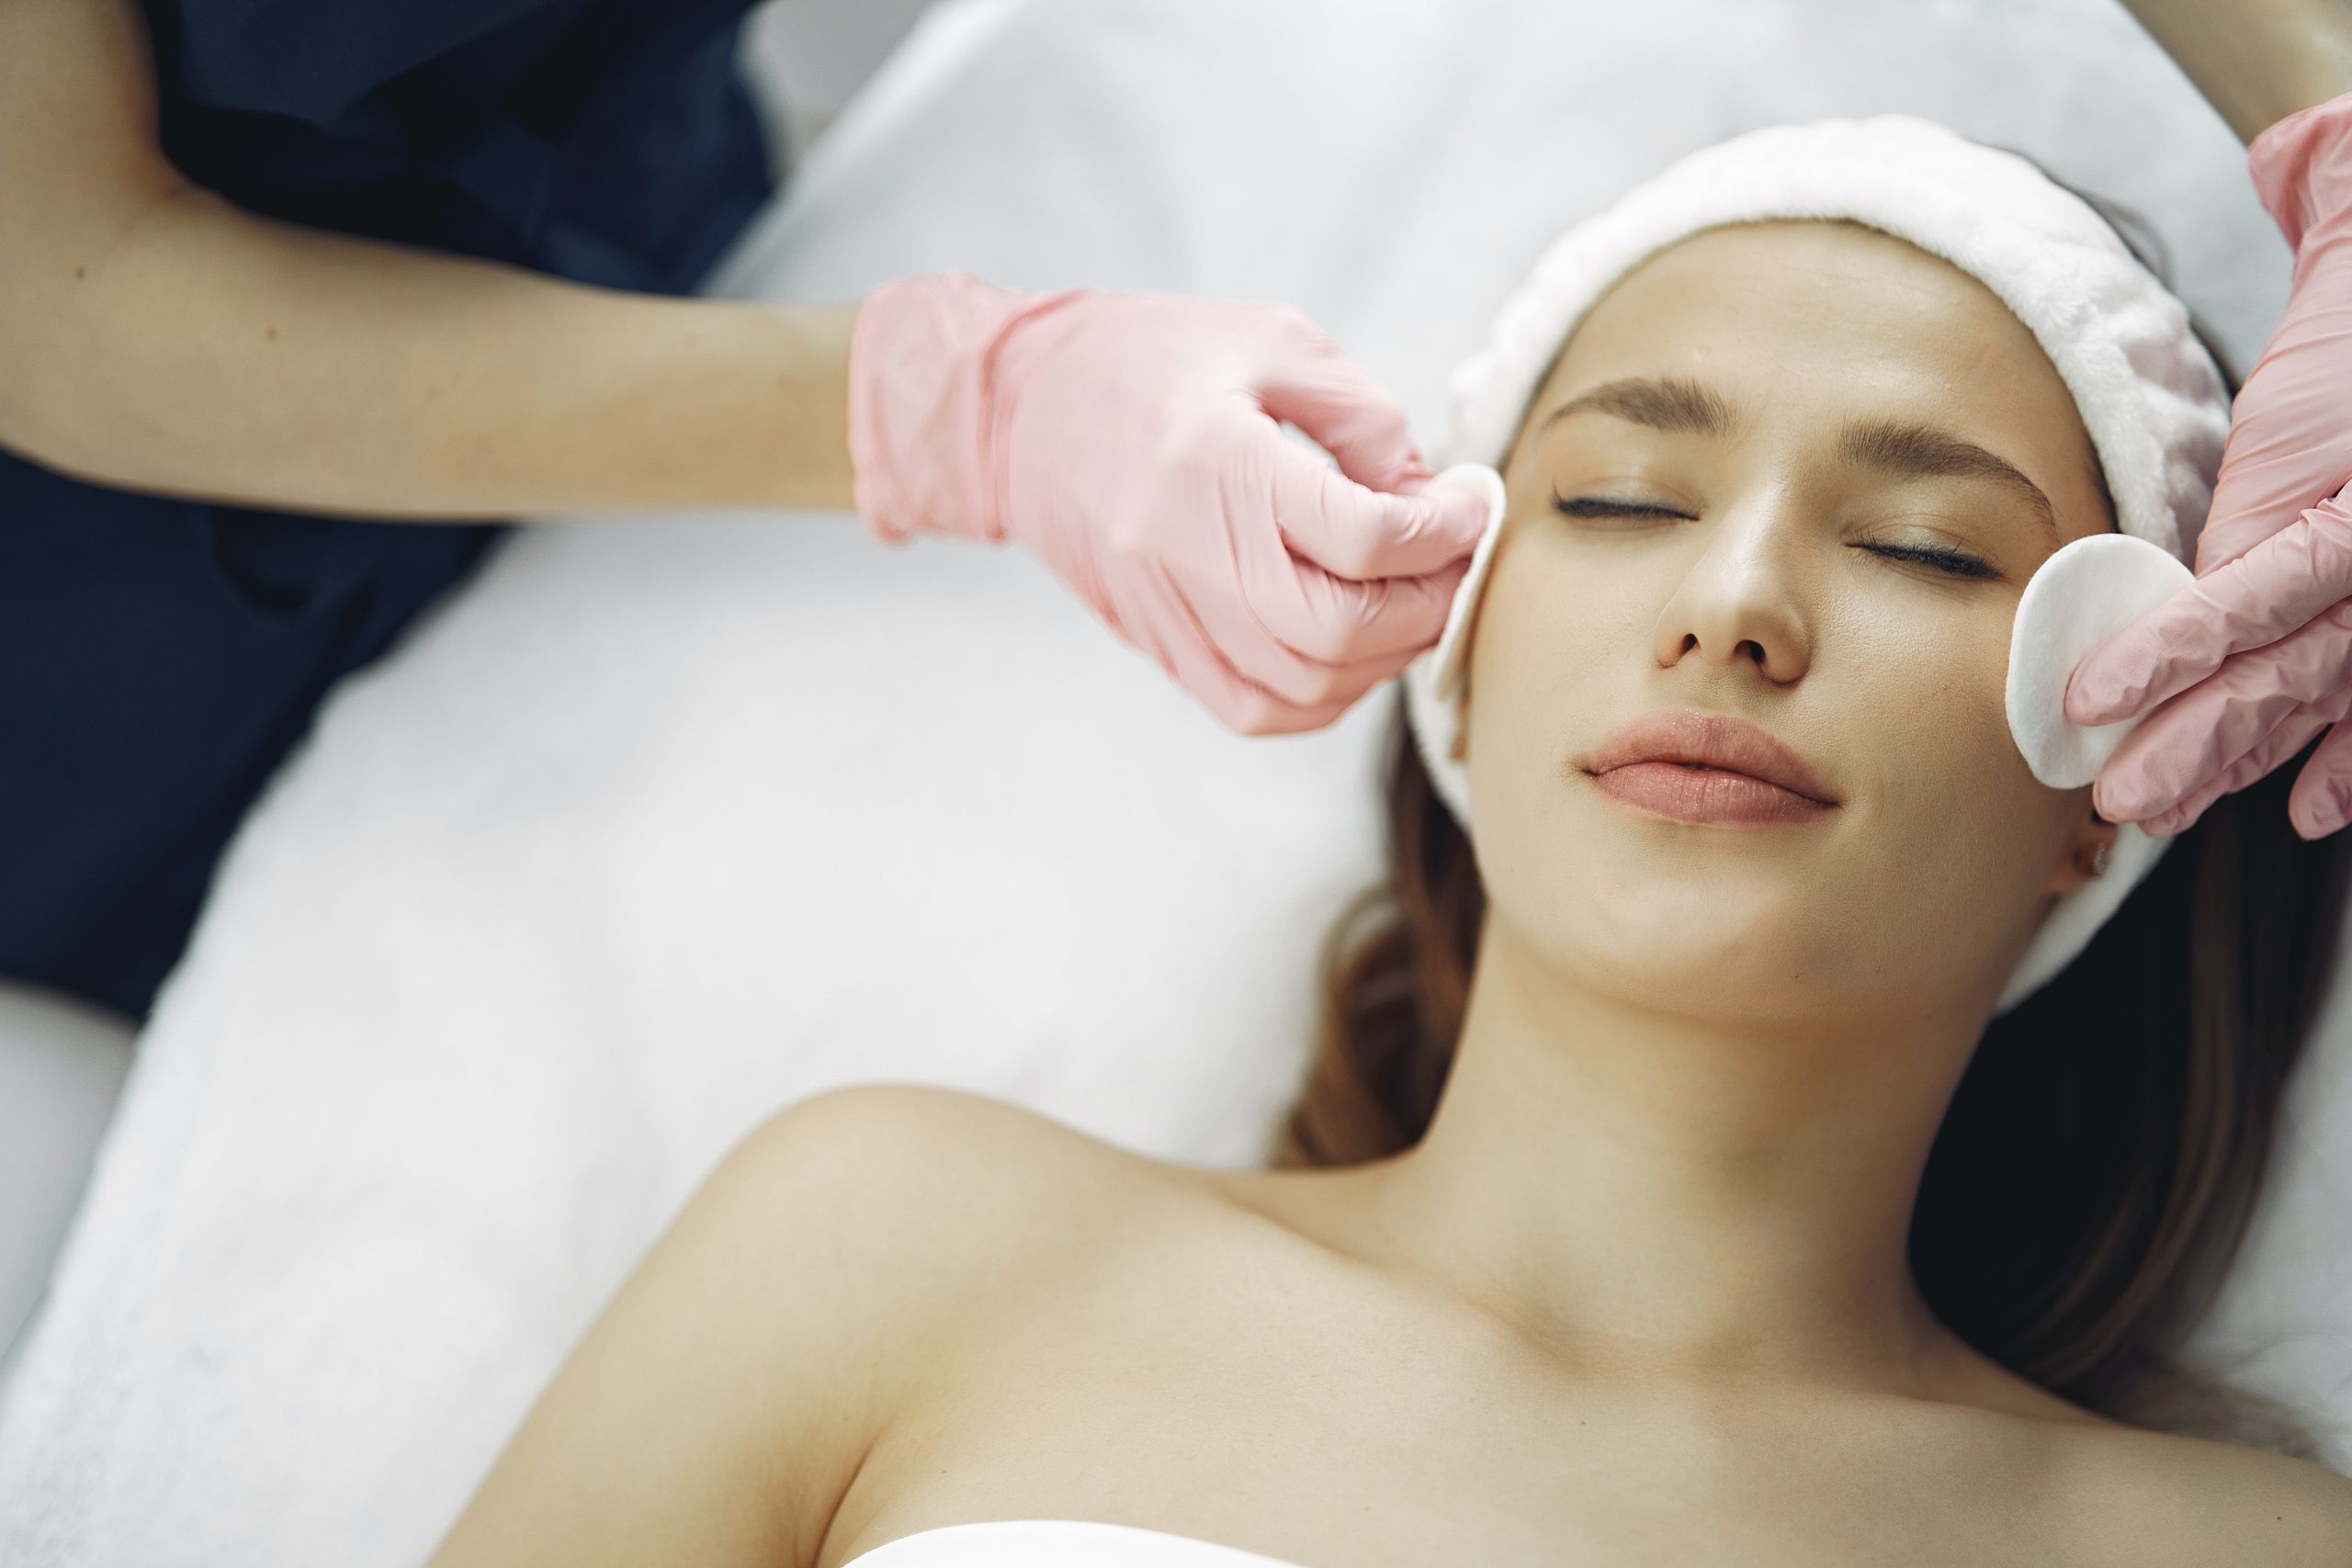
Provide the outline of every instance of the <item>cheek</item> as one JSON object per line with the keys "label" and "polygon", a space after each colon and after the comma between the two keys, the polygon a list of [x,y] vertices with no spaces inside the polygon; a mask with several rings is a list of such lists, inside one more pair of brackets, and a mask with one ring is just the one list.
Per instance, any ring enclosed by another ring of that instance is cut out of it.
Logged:
{"label": "cheek", "polygon": [[1833,653],[1824,673],[1836,682],[1836,732],[1848,738],[1847,776],[1866,812],[1857,817],[1856,853],[1878,863],[1878,874],[1860,878],[1887,890],[1879,912],[1896,925],[1932,929],[2033,923],[2044,884],[2075,818],[2075,795],[2049,789],[2034,779],[2009,732],[2004,696],[2011,616],[1964,606],[1923,610],[1891,600],[1856,604],[1824,636]]}
{"label": "cheek", "polygon": [[1649,651],[1661,594],[1657,582],[1623,560],[1558,560],[1547,539],[1508,537],[1476,624],[1469,650],[1466,735],[1476,855],[1488,900],[1498,916],[1553,947],[1607,952],[1632,937],[1587,928],[1628,908],[1627,887],[1653,875],[1654,864],[1609,802],[1575,773],[1573,760],[1623,722],[1668,699],[1659,693],[1671,690]]}
{"label": "cheek", "polygon": [[1587,560],[1571,574],[1554,571],[1543,547],[1508,540],[1479,612],[1469,649],[1467,736],[1472,757],[1474,809],[1481,823],[1497,826],[1524,808],[1552,814],[1557,802],[1544,798],[1558,789],[1574,752],[1630,716],[1621,696],[1646,668],[1657,601],[1647,582]]}
{"label": "cheek", "polygon": [[1883,770],[1881,787],[1897,800],[1910,797],[1949,807],[1949,796],[1977,795],[2006,785],[2011,773],[2030,779],[2009,737],[2003,694],[2010,617],[1856,595],[1822,630],[1826,677],[1840,688],[1838,726],[1875,770]]}

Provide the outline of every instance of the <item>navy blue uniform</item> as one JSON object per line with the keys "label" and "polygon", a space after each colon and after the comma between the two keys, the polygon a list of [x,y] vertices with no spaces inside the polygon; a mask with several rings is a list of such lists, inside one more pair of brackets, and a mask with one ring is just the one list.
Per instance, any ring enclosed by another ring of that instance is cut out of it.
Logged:
{"label": "navy blue uniform", "polygon": [[[227,837],[335,679],[379,655],[418,612],[479,562],[493,526],[351,522],[125,493],[81,483],[0,452],[0,976],[35,981],[139,1015],[182,950]],[[773,191],[763,129],[735,64],[742,0],[144,0],[156,51],[163,150],[187,177],[253,211],[307,225],[498,260],[600,286],[686,293]]]}

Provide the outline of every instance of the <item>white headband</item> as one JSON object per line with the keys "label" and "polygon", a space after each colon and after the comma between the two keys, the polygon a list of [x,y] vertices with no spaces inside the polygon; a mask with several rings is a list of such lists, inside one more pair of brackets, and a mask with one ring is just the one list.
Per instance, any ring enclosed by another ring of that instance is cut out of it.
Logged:
{"label": "white headband", "polygon": [[[1454,372],[1454,425],[1437,451],[1450,465],[1499,465],[1561,344],[1600,296],[1650,255],[1707,229],[1769,220],[1847,219],[1894,235],[1950,262],[1986,285],[2032,333],[2072,394],[2103,468],[2121,533],[2077,540],[2049,558],[2020,597],[2006,693],[2012,731],[2038,779],[2057,788],[2085,784],[2134,723],[2086,728],[2064,720],[2060,702],[2075,660],[2185,582],[2228,429],[2228,392],[2181,304],[2144,268],[2097,211],[2020,157],[1977,144],[1928,121],[1891,116],[1762,129],[1691,153],[1555,241],[1498,314],[1488,345]],[[1500,480],[1464,469],[1441,478],[1488,488],[1494,511],[1438,645],[1404,672],[1408,719],[1436,791],[1467,829],[1471,819],[1468,770],[1453,756],[1469,633],[1500,534]],[[2122,823],[2105,873],[2058,901],[2020,959],[1996,1009],[2006,1012],[2072,961],[2170,843]]]}

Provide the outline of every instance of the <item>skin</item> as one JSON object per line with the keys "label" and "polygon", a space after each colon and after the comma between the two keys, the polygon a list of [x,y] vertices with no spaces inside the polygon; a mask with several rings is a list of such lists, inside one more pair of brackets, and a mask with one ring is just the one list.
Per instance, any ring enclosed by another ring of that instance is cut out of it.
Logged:
{"label": "skin", "polygon": [[[2055,1397],[1974,1354],[1935,1323],[1910,1281],[1902,1245],[1918,1175],[1951,1089],[2031,923],[2105,835],[2086,796],[2035,784],[2006,737],[1998,695],[2017,592],[2054,542],[2108,526],[2081,423],[2032,339],[1973,281],[1907,246],[1851,226],[1794,222],[1703,234],[1657,257],[1602,300],[1560,357],[1508,463],[1510,530],[1473,643],[1468,754],[1492,906],[1457,1063],[1428,1136],[1405,1155],[1341,1170],[1210,1172],[1140,1157],[989,1100],[908,1086],[837,1090],[789,1108],[730,1155],[571,1356],[434,1560],[436,1566],[669,1562],[831,1568],[921,1529],[993,1518],[1075,1518],[1141,1525],[1320,1568],[1487,1564],[2339,1564],[2352,1550],[2352,1482],[2268,1453],[2127,1428]],[[1665,821],[1600,795],[1571,760],[1626,718],[1670,704],[1746,714],[1813,755],[1843,797],[1828,818],[1789,829]],[[1838,453],[1849,420],[1930,423],[2009,461],[2049,498],[2054,538],[2010,485],[1854,467]],[[1544,419],[1577,393],[1632,375],[1702,377],[1741,417],[1725,435],[1663,432],[1605,413]],[[1685,516],[1571,520],[1552,508],[1552,492],[1674,502]],[[1962,579],[1885,550],[1963,547],[1996,574]]]}
{"label": "skin", "polygon": [[2178,63],[2242,141],[2249,141],[2274,122],[2352,89],[2352,4],[2335,0],[2125,0],[2126,7]]}
{"label": "skin", "polygon": [[158,145],[152,42],[132,0],[0,0],[0,445],[61,471],[109,486],[288,509],[426,522],[507,515],[737,506],[848,509],[853,472],[847,447],[847,355],[857,308],[659,298],[586,287],[503,265],[324,232],[245,212],[180,175]]}

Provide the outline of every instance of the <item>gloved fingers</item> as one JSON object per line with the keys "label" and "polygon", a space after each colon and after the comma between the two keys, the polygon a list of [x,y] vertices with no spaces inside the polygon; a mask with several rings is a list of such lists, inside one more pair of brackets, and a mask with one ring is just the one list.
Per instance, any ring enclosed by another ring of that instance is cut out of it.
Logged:
{"label": "gloved fingers", "polygon": [[1416,652],[1403,652],[1371,658],[1343,666],[1320,666],[1310,660],[1301,660],[1307,668],[1303,692],[1321,694],[1295,702],[1298,722],[1286,728],[1303,729],[1317,728],[1338,717],[1372,690],[1396,676],[1419,655]]}
{"label": "gloved fingers", "polygon": [[2064,713],[2075,723],[2091,725],[2112,723],[2134,716],[2176,694],[2219,665],[2219,656],[2208,660],[2209,645],[2195,634],[2222,615],[2205,579],[2193,581],[2152,611],[2106,638],[2076,664],[2068,680],[2064,701]]}
{"label": "gloved fingers", "polygon": [[2320,705],[2302,705],[2289,714],[2276,728],[2214,777],[2202,784],[2177,804],[2141,820],[2140,826],[2152,834],[2168,837],[2188,829],[2216,800],[2253,784],[2296,754],[2312,735],[2331,721]]}
{"label": "gloved fingers", "polygon": [[1346,477],[1376,491],[1394,491],[1433,477],[1415,444],[1404,409],[1382,385],[1302,312],[1285,310],[1281,313],[1293,319],[1272,362],[1252,383],[1261,406],[1271,418],[1290,422],[1330,453]]}
{"label": "gloved fingers", "polygon": [[2300,773],[2287,805],[2290,825],[2307,840],[2338,830],[2352,813],[2352,735],[2342,720],[2352,708],[2352,693],[2346,691],[2298,707],[2256,747],[2236,761],[2221,775],[2178,805],[2143,822],[2148,831],[2168,836],[2190,827],[2216,799],[2253,784],[2294,757],[2320,729],[2334,728]]}
{"label": "gloved fingers", "polygon": [[1461,561],[1425,575],[1360,581],[1336,576],[1281,547],[1280,541],[1238,541],[1234,564],[1239,579],[1238,596],[1250,614],[1278,640],[1306,658],[1342,666],[1401,655],[1407,660],[1436,643],[1468,564]]}
{"label": "gloved fingers", "polygon": [[[2272,686],[2300,701],[2321,702],[2352,686],[2352,598],[2331,605],[2275,643],[2233,656],[2218,673],[2252,693]],[[2237,666],[2246,667],[2242,680],[2232,673]]]}
{"label": "gloved fingers", "polygon": [[2325,705],[2352,692],[2352,604],[2339,604],[2277,643],[2234,655],[2206,680],[2165,702],[2124,740],[2101,773],[2099,808],[2113,820],[2142,820],[2174,805],[2259,744],[2305,704]]}
{"label": "gloved fingers", "polygon": [[2094,799],[2100,812],[2111,820],[2145,820],[2177,806],[2261,744],[2310,703],[2329,701],[2333,694],[2326,686],[2309,697],[2283,686],[2270,662],[2271,649],[2257,649],[2233,659],[2208,680],[2167,701],[2127,736],[2099,772]]}
{"label": "gloved fingers", "polygon": [[1283,610],[1302,613],[1324,638],[1336,637],[1340,659],[1383,659],[1401,654],[1407,661],[1435,645],[1442,630],[1469,566],[1464,559],[1420,576],[1386,578],[1364,583],[1332,575],[1307,562],[1293,562],[1295,600],[1283,602]]}
{"label": "gloved fingers", "polygon": [[2314,840],[2340,830],[2352,818],[2352,728],[2340,718],[2301,769],[2289,795],[2288,812],[2290,824],[2304,840]]}
{"label": "gloved fingers", "polygon": [[[1171,576],[1168,586],[1190,605],[1194,617],[1224,660],[1238,675],[1305,712],[1351,704],[1375,684],[1397,673],[1419,650],[1362,647],[1352,621],[1334,626],[1331,620],[1306,626],[1309,647],[1302,649],[1275,630],[1256,612],[1247,584],[1221,575],[1218,580],[1193,587]],[[1300,575],[1316,570],[1300,567],[1277,549],[1278,561],[1250,575]],[[1363,594],[1386,590],[1385,582],[1347,585]],[[1336,650],[1327,657],[1318,650],[1326,645]]]}
{"label": "gloved fingers", "polygon": [[2221,580],[2222,599],[2244,624],[2232,651],[2280,637],[2352,593],[2352,513],[2341,491],[2307,508],[2290,523],[2217,569],[2211,576]]}
{"label": "gloved fingers", "polygon": [[1346,708],[1345,702],[1304,706],[1288,702],[1239,672],[1228,662],[1173,582],[1155,568],[1134,574],[1125,587],[1136,602],[1125,619],[1138,632],[1136,644],[1228,728],[1248,736],[1286,733],[1320,728]]}
{"label": "gloved fingers", "polygon": [[[2199,577],[2211,574],[2290,525],[2337,483],[2337,479],[2314,480],[2314,471],[2352,472],[2292,439],[2299,428],[2297,421],[2278,422],[2258,430],[2251,417],[2233,425],[2207,519],[2198,535],[2194,569]],[[2305,427],[2301,432],[2306,444],[2312,433]]]}
{"label": "gloved fingers", "polygon": [[2352,515],[2333,497],[2306,511],[2296,522],[2207,575],[2198,578],[2156,609],[2111,637],[2077,665],[2069,681],[2064,712],[2077,723],[2108,724],[2142,713],[2207,678],[2234,654],[2270,645],[2352,594]]}
{"label": "gloved fingers", "polygon": [[2196,571],[2205,576],[2287,526],[2317,500],[2336,492],[2352,470],[2352,428],[2344,418],[2344,367],[2352,350],[2346,313],[2328,288],[2298,288],[2238,395],[2211,506],[2198,542]]}
{"label": "gloved fingers", "polygon": [[[1485,502],[1468,487],[1438,495],[1393,495],[1364,487],[1300,444],[1288,439],[1270,421],[1265,423],[1265,465],[1234,465],[1235,485],[1227,491],[1228,513],[1241,523],[1270,513],[1277,535],[1288,549],[1336,577],[1359,581],[1424,576],[1467,559],[1487,523]],[[1262,479],[1263,490],[1248,488]]]}

